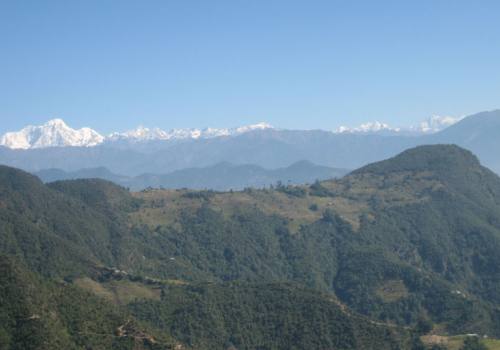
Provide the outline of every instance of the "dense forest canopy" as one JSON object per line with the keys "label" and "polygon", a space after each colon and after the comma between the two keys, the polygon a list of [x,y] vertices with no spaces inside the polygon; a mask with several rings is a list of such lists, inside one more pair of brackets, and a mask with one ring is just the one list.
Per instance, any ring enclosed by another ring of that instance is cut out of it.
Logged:
{"label": "dense forest canopy", "polygon": [[[61,181],[45,185],[34,176],[9,167],[0,167],[0,349],[81,349],[175,348],[180,349],[422,349],[447,345],[427,340],[466,334],[500,338],[500,178],[480,164],[470,152],[449,144],[413,148],[393,158],[361,168],[340,179],[316,182],[309,186],[278,185],[270,189],[223,192],[179,190],[147,190],[135,193],[101,179]],[[463,347],[476,346],[467,337]]]}

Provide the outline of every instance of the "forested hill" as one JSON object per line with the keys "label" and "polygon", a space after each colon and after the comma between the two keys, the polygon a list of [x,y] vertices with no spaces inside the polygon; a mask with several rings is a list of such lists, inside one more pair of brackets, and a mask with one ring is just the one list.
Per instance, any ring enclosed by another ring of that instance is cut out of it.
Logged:
{"label": "forested hill", "polygon": [[369,173],[380,174],[408,171],[431,171],[440,175],[465,175],[472,170],[482,170],[479,161],[471,152],[454,145],[447,145],[445,146],[422,146],[410,149],[390,159],[371,164],[363,167],[353,172],[353,174]]}
{"label": "forested hill", "polygon": [[[340,179],[317,182],[310,186],[279,186],[270,189],[223,192],[179,190],[150,190],[134,193],[102,180],[62,181],[46,185],[27,173],[7,167],[0,167],[0,253],[25,271],[9,283],[24,291],[24,281],[36,280],[50,287],[39,288],[44,300],[67,288],[82,295],[95,295],[95,302],[106,301],[112,305],[106,313],[97,313],[99,320],[106,319],[111,312],[120,322],[124,319],[135,325],[126,342],[113,344],[112,348],[131,348],[146,334],[154,339],[141,345],[201,349],[225,348],[250,349],[422,349],[420,335],[431,332],[441,335],[472,333],[500,337],[500,178],[481,165],[471,152],[450,145],[416,147],[388,160],[366,166]],[[13,326],[21,316],[11,312],[0,320],[0,335],[12,344],[19,342]],[[74,332],[61,315],[60,330],[70,334],[68,342],[89,346],[90,339],[73,337]],[[91,304],[72,312],[72,317],[84,321]],[[49,314],[59,303],[34,302],[35,308],[43,304]],[[109,343],[93,341],[94,348],[109,348]],[[124,330],[107,328],[114,338]],[[94,319],[87,322],[94,328],[100,321]]]}

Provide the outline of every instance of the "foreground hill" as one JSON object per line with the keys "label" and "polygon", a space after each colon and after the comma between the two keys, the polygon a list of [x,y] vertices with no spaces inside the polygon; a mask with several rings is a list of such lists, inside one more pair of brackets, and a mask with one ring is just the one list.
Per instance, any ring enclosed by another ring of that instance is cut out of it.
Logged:
{"label": "foreground hill", "polygon": [[[340,349],[411,349],[421,345],[417,336],[432,329],[439,334],[477,333],[500,337],[500,263],[497,252],[500,248],[500,178],[481,165],[473,154],[456,146],[436,145],[410,149],[391,159],[364,167],[340,179],[317,182],[309,186],[278,186],[272,189],[225,192],[178,190],[150,190],[134,193],[102,180],[61,181],[47,185],[27,173],[7,167],[0,168],[0,253],[14,258],[27,266],[36,277],[47,283],[64,280],[81,293],[90,292],[112,303],[114,312],[127,312],[131,320],[144,325],[150,334],[157,332],[181,346],[199,349],[223,348],[254,349],[325,348]],[[15,338],[11,327],[3,333]],[[16,316],[8,316],[12,323]]]}
{"label": "foreground hill", "polygon": [[0,349],[9,349],[37,350],[44,349],[155,349],[173,349],[174,342],[161,336],[157,338],[143,331],[126,312],[108,304],[102,299],[68,283],[43,279],[29,271],[14,259],[0,255],[0,330]]}
{"label": "foreground hill", "polygon": [[452,143],[457,144],[471,151],[480,157],[481,161],[497,173],[500,173],[500,160],[497,153],[498,147],[498,132],[500,129],[500,110],[479,113],[465,118],[460,122],[436,134],[429,137],[429,143]]}
{"label": "foreground hill", "polygon": [[[135,213],[145,203],[134,198],[122,188],[101,180],[84,180],[56,182],[47,186],[31,175],[11,168],[0,168],[2,204],[0,208],[2,253],[30,267],[31,273],[6,259],[3,285],[5,294],[1,300],[17,298],[15,311],[5,311],[4,324],[1,331],[4,343],[19,348],[26,348],[23,341],[33,342],[33,348],[65,349],[93,344],[92,348],[131,348],[140,340],[141,346],[167,349],[172,341],[160,342],[156,339],[173,335],[187,346],[206,350],[224,339],[248,348],[254,346],[246,340],[250,335],[245,328],[240,331],[228,330],[232,334],[216,333],[191,334],[188,327],[183,331],[165,328],[165,323],[158,323],[154,317],[144,317],[148,304],[139,299],[156,300],[157,291],[161,291],[163,301],[172,301],[165,298],[166,291],[171,290],[173,281],[178,277],[172,270],[175,266],[170,259],[166,247],[157,246],[168,242],[143,233],[126,216]],[[271,298],[281,299],[286,295],[298,303],[290,305],[289,313],[300,323],[310,323],[310,311],[294,309],[300,305],[316,304],[318,299],[330,307],[314,311],[315,315],[326,322],[333,321],[330,315],[336,314],[340,321],[335,321],[322,338],[313,340],[322,344],[347,344],[343,348],[356,348],[356,344],[372,342],[386,348],[407,340],[407,332],[382,325],[372,326],[368,319],[358,318],[342,311],[336,303],[312,291],[304,293],[300,287],[283,287],[278,286],[252,285],[238,287],[238,293],[245,295],[257,288]],[[277,337],[297,332],[297,325],[292,325],[281,333],[266,333],[267,322],[288,316],[280,309],[269,309],[261,315],[269,321],[256,323],[253,330],[262,333],[260,342],[265,348],[277,343],[278,348],[287,348],[291,341],[279,342]],[[99,308],[99,299],[81,305],[79,298],[88,299],[88,291],[102,297],[115,293],[127,300],[109,308]],[[27,330],[36,340],[22,340],[16,323],[36,315],[35,325],[40,331]],[[124,310],[131,302],[136,303],[129,307],[139,319],[150,324],[148,333],[144,333],[133,325],[133,317]],[[256,312],[262,300],[257,296],[246,303],[248,309],[242,310],[242,315],[227,315],[229,319]],[[193,282],[207,280],[193,271],[186,271],[184,278]],[[181,284],[176,292],[188,298],[194,290]],[[214,293],[232,295],[234,286],[220,286]],[[341,329],[359,335],[356,339],[343,339]],[[185,317],[176,314],[164,322],[186,322]],[[192,315],[194,324],[208,322],[203,315]],[[31,294],[19,300],[19,293],[29,292],[36,289],[36,299]],[[163,328],[164,334],[156,338],[147,334],[155,334],[155,328]],[[296,341],[309,342],[314,338],[307,334]],[[98,333],[100,322],[109,322]],[[58,318],[53,321],[46,315],[57,314]],[[151,279],[148,275],[165,278],[161,280]],[[114,286],[108,293],[104,292],[110,285]],[[128,332],[120,334],[124,326]],[[83,325],[74,324],[78,319]],[[59,336],[58,332],[71,335]]]}
{"label": "foreground hill", "polygon": [[313,288],[333,292],[344,302],[357,311],[373,317],[410,325],[424,314],[451,331],[494,334],[498,333],[497,314],[499,271],[496,251],[500,248],[500,181],[496,175],[480,165],[476,157],[469,152],[454,146],[426,146],[410,150],[392,159],[363,168],[339,180],[316,183],[309,187],[283,187],[272,190],[231,193],[155,191],[136,194],[146,203],[130,217],[140,232],[153,236],[174,260],[172,271],[178,279],[202,278],[213,280],[270,280],[281,279],[297,281]]}

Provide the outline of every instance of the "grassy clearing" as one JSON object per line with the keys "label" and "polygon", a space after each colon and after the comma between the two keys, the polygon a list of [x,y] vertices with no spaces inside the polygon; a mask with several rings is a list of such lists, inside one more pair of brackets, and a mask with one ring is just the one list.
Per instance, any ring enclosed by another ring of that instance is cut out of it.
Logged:
{"label": "grassy clearing", "polygon": [[95,281],[87,277],[83,277],[85,278],[80,278],[74,281],[74,284],[83,289],[92,293],[109,301],[113,301],[116,299],[115,298],[112,292],[104,287],[101,283]]}
{"label": "grassy clearing", "polygon": [[483,342],[488,348],[490,350],[500,350],[500,340],[496,339],[484,339]]}
{"label": "grassy clearing", "polygon": [[[278,191],[266,190],[253,190],[246,192],[230,192],[214,194],[207,202],[211,207],[228,217],[241,210],[254,207],[270,215],[278,215],[288,219],[291,232],[297,232],[301,225],[313,222],[321,218],[322,214],[327,208],[331,208],[338,213],[356,229],[359,225],[359,216],[368,210],[368,205],[341,197],[319,197],[307,195],[303,197],[295,197]],[[183,195],[190,191],[184,190],[154,190],[146,192],[135,193],[134,195],[144,201],[140,209],[130,214],[131,222],[146,225],[154,229],[158,226],[177,225],[177,219],[182,211],[194,211],[200,208],[203,202],[198,199],[187,198]],[[316,207],[313,211],[312,207]]]}
{"label": "grassy clearing", "polygon": [[397,301],[408,296],[408,291],[403,281],[401,280],[388,280],[381,286],[376,290],[376,293],[383,301],[388,303]]}
{"label": "grassy clearing", "polygon": [[150,286],[127,280],[113,280],[106,282],[98,282],[86,277],[75,280],[75,284],[81,288],[91,292],[113,303],[120,305],[125,305],[137,299],[141,299],[160,300],[160,288],[157,286]]}
{"label": "grassy clearing", "polygon": [[270,215],[277,215],[289,219],[289,228],[292,233],[298,231],[301,225],[311,223],[321,218],[323,212],[327,209],[332,209],[345,220],[350,223],[355,231],[359,228],[361,214],[369,218],[374,211],[374,206],[396,206],[427,200],[426,192],[438,190],[442,185],[433,178],[430,172],[416,173],[392,173],[388,176],[369,174],[357,174],[348,176],[338,180],[325,181],[320,184],[329,191],[328,195],[323,197],[311,195],[309,187],[303,186],[305,196],[294,196],[278,190],[253,190],[233,192],[212,192],[204,201],[197,197],[187,195],[197,192],[186,190],[152,190],[134,193],[135,197],[143,200],[143,205],[136,211],[130,214],[131,223],[146,225],[154,229],[158,226],[177,225],[177,219],[182,211],[196,211],[203,203],[207,203],[214,209],[229,217],[239,210],[254,207]]}
{"label": "grassy clearing", "polygon": [[[444,336],[432,335],[427,335],[422,337],[422,341],[429,346],[435,344],[440,344],[445,346],[449,350],[460,350],[462,347],[467,335]],[[500,350],[500,340],[492,338],[482,338],[481,343],[485,345],[488,350]]]}

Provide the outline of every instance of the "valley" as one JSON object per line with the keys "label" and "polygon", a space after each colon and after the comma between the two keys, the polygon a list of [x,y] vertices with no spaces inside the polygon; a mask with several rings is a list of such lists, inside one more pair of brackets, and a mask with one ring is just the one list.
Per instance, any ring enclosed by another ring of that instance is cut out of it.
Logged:
{"label": "valley", "polygon": [[500,44],[500,1],[329,1],[233,1],[28,0],[0,2],[0,350],[500,350]]}

